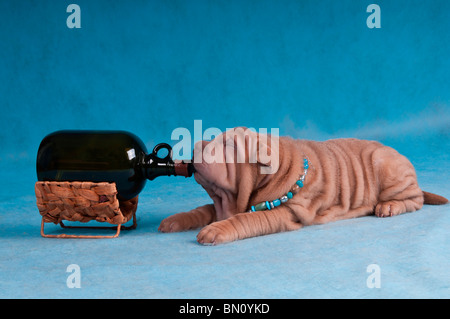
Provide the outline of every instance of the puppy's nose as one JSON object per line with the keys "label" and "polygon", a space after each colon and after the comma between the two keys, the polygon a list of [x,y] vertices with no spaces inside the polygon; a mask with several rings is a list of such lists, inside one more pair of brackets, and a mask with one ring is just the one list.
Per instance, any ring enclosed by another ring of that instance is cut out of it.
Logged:
{"label": "puppy's nose", "polygon": [[194,166],[195,156],[195,152],[193,152],[192,158],[190,164],[190,168],[188,168],[192,171],[192,175],[193,174],[197,171]]}

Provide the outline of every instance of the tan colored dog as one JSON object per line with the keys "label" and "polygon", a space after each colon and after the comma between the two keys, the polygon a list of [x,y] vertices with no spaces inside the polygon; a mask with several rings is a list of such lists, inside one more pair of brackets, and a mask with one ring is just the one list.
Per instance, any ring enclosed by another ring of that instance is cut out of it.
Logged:
{"label": "tan colored dog", "polygon": [[[351,139],[340,139],[318,142],[280,137],[276,148],[269,142],[261,142],[261,135],[241,128],[234,135],[228,131],[210,142],[197,143],[194,152],[194,158],[210,146],[214,145],[216,152],[221,146],[224,150],[217,161],[194,163],[196,181],[203,186],[213,200],[213,204],[202,206],[187,212],[175,214],[163,220],[159,228],[161,232],[175,232],[204,227],[196,237],[200,244],[218,244],[245,238],[279,232],[296,230],[304,226],[324,223],[374,214],[379,217],[386,217],[419,210],[424,204],[444,204],[449,201],[443,197],[422,191],[418,185],[415,170],[409,160],[393,149],[374,141]],[[303,186],[293,198],[270,210],[248,212],[252,206],[265,201],[272,201],[282,197],[290,190],[304,170],[304,158],[308,158],[309,168]],[[255,163],[250,160],[249,147],[237,147],[237,145],[254,145],[255,141],[259,149],[264,148],[272,155],[277,155],[277,161],[263,163],[258,158]],[[227,163],[225,158],[231,144],[235,153],[245,152],[245,161],[241,163]],[[268,165],[277,166],[274,174],[261,174],[260,167]]]}

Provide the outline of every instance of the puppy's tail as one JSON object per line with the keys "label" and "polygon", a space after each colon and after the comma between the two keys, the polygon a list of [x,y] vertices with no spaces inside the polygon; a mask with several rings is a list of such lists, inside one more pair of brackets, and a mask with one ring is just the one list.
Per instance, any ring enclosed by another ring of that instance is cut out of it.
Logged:
{"label": "puppy's tail", "polygon": [[424,204],[433,205],[441,205],[445,204],[449,202],[445,197],[431,193],[423,191],[424,200]]}

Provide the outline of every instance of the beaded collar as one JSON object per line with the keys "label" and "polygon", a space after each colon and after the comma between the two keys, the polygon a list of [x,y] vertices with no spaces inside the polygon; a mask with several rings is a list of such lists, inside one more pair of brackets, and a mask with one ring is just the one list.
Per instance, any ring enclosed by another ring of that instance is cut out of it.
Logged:
{"label": "beaded collar", "polygon": [[309,166],[308,159],[304,157],[303,163],[304,171],[299,177],[299,178],[290,190],[284,195],[279,198],[272,201],[267,201],[259,203],[253,206],[251,206],[251,210],[247,211],[250,212],[261,211],[266,210],[270,210],[286,202],[290,199],[292,199],[295,194],[299,192],[300,189],[304,186],[304,182]]}

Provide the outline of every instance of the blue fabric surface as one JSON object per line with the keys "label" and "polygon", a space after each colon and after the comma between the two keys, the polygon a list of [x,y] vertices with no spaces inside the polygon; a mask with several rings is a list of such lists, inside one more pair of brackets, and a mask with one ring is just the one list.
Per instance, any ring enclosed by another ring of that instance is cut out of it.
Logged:
{"label": "blue fabric surface", "polygon": [[[140,198],[138,210],[138,228],[112,240],[60,240],[40,238],[40,218],[34,198],[35,158],[39,143],[46,134],[58,129],[125,129],[141,137],[150,150],[157,142],[171,142],[171,132],[178,127],[187,127],[192,133],[194,120],[202,119],[204,129],[211,127],[225,128],[243,125],[258,128],[279,127],[281,135],[318,140],[340,137],[376,139],[399,150],[414,163],[422,189],[450,198],[450,72],[449,1],[377,1],[381,9],[382,29],[369,29],[366,25],[368,1],[161,1],[76,1],[81,8],[82,29],[67,29],[67,2],[41,1],[0,1],[0,179],[0,297],[35,298],[319,298],[450,298],[450,273],[449,206],[426,206],[419,212],[388,218],[367,217],[305,228],[299,231],[254,238],[214,247],[200,246],[195,242],[197,231],[169,234],[157,233],[160,221],[168,215],[211,202],[205,192],[191,179],[163,177],[148,183]],[[68,289],[66,267],[75,263],[81,268],[81,289]],[[367,267],[374,263],[380,267],[381,288],[367,288]],[[59,227],[47,224],[46,232],[59,233]]]}

